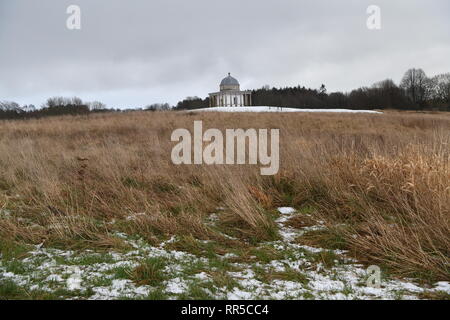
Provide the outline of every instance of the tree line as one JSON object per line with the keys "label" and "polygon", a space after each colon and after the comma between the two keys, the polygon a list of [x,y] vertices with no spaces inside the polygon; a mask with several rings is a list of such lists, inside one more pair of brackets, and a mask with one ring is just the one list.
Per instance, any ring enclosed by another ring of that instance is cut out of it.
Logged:
{"label": "tree line", "polygon": [[36,108],[33,104],[21,106],[17,103],[12,101],[0,101],[0,120],[5,119],[26,119],[39,118],[51,116],[76,115],[86,115],[105,112],[118,112],[141,111],[165,111],[173,109],[168,103],[157,103],[149,105],[143,108],[137,108],[125,110],[117,109],[111,109],[101,102],[96,101],[92,102],[85,102],[81,99],[77,97],[68,98],[64,97],[53,97],[48,99],[40,108]]}
{"label": "tree line", "polygon": [[50,116],[73,115],[85,115],[96,112],[108,111],[105,104],[98,102],[84,102],[78,97],[69,98],[61,97],[48,98],[45,104],[40,107],[42,108],[36,108],[33,104],[21,106],[15,102],[7,101],[0,101],[0,119],[16,119],[39,118]]}
{"label": "tree line", "polygon": [[[373,109],[427,110],[435,110],[450,111],[450,73],[440,74],[430,78],[426,74],[422,69],[410,69],[404,75],[399,85],[390,79],[378,82],[369,87],[362,87],[347,93],[339,92],[328,93],[325,84],[318,89],[312,89],[300,86],[280,88],[271,88],[267,86],[252,91],[253,106],[275,106],[297,108],[307,108],[318,109],[322,108]],[[117,109],[108,109],[106,105],[98,101],[90,102],[85,102],[78,98],[53,97],[48,99],[40,108],[30,105],[20,106],[17,102],[0,101],[0,119],[17,119],[38,118],[50,116],[73,115],[85,115],[102,112],[155,111],[180,110],[189,110],[209,107],[209,98],[188,97],[173,107],[167,103],[158,103],[139,108],[129,109],[125,111]]]}
{"label": "tree line", "polygon": [[[369,87],[362,87],[347,93],[339,92],[328,93],[325,84],[318,89],[312,89],[302,86],[279,88],[272,88],[268,86],[252,91],[253,106],[278,106],[296,108],[311,108],[315,109],[328,108],[367,109],[389,109],[412,110],[437,110],[450,111],[450,73],[442,74],[429,78],[422,69],[409,69],[404,76],[398,86],[391,78],[376,83]],[[184,110],[188,109],[207,108],[209,104],[209,98],[203,99],[196,97],[189,97],[177,104],[176,109]]]}

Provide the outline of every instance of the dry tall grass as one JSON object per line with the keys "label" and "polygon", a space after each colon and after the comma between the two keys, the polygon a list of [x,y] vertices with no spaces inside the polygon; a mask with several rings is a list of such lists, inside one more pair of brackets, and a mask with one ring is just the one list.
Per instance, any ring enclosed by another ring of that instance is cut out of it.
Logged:
{"label": "dry tall grass", "polygon": [[[449,280],[450,232],[449,218],[450,214],[450,117],[445,114],[420,114],[392,113],[383,115],[305,114],[199,114],[166,113],[130,113],[4,122],[0,122],[0,207],[13,213],[9,219],[0,219],[0,242],[45,243],[50,246],[79,247],[120,247],[120,242],[111,232],[118,231],[139,235],[154,242],[171,235],[191,235],[197,238],[230,241],[206,223],[206,217],[220,207],[224,208],[220,216],[222,228],[247,243],[275,238],[276,234],[270,212],[277,206],[314,207],[316,216],[326,221],[332,233],[345,239],[345,247],[365,262],[382,264],[398,274]],[[192,128],[194,120],[204,120],[204,128],[280,128],[281,170],[275,177],[261,177],[257,166],[174,166],[170,159],[171,149],[170,134],[177,128]]]}

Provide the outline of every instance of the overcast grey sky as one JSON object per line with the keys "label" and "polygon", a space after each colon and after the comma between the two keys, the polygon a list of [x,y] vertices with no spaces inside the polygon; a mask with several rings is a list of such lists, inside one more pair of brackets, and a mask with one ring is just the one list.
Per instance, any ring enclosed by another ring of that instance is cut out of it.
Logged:
{"label": "overcast grey sky", "polygon": [[[398,83],[406,70],[411,67],[422,67],[429,76],[450,71],[450,0],[344,0],[340,1],[328,0],[131,0],[0,0],[0,100],[12,100],[24,104],[41,105],[48,96],[78,96],[85,100],[101,100],[111,107],[127,107],[142,106],[156,102],[168,102],[173,104],[187,96],[205,97],[209,92],[217,91],[220,80],[229,72],[239,80],[243,89],[259,88],[264,85],[279,86],[303,85],[317,89],[324,82],[329,91],[348,90],[390,78]],[[382,29],[377,31],[366,28],[367,8],[371,3],[381,7]],[[67,7],[72,4],[80,5],[82,29],[73,31],[66,29]]]}

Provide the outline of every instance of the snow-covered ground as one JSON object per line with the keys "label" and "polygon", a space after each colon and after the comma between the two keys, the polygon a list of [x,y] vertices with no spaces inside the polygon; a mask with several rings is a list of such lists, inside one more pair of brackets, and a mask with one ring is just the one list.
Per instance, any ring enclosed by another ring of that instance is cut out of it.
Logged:
{"label": "snow-covered ground", "polygon": [[382,112],[373,111],[369,110],[360,110],[338,109],[301,109],[280,107],[258,106],[254,106],[250,107],[218,107],[199,109],[188,111],[189,112],[297,112],[320,113],[363,113],[378,114],[382,114]]}
{"label": "snow-covered ground", "polygon": [[[298,229],[285,225],[298,212],[293,208],[279,208],[280,217],[276,220],[280,233],[280,240],[260,244],[260,248],[270,248],[281,255],[278,259],[256,259],[251,262],[235,262],[238,256],[234,253],[205,257],[170,249],[170,245],[178,241],[176,236],[158,246],[152,246],[140,239],[132,239],[126,234],[117,233],[116,236],[131,244],[132,249],[127,252],[96,253],[90,250],[80,253],[54,249],[38,246],[23,260],[20,268],[9,265],[0,259],[0,281],[10,281],[31,293],[35,291],[53,293],[67,299],[119,299],[124,298],[141,299],[152,298],[177,299],[194,298],[243,300],[264,299],[416,299],[420,293],[442,291],[450,294],[450,286],[448,282],[439,282],[433,287],[424,287],[409,280],[383,279],[380,288],[375,288],[367,285],[367,273],[366,268],[354,260],[347,257],[344,250],[329,250],[301,245],[294,240],[306,232],[325,228],[319,220],[317,225]],[[164,277],[158,285],[139,285],[132,281],[133,270],[147,259],[159,259],[165,262],[162,271]],[[315,254],[330,253],[337,259],[333,267],[327,267],[313,258]],[[213,213],[209,220],[211,224],[216,224],[219,213]],[[229,281],[217,281],[216,274]]]}

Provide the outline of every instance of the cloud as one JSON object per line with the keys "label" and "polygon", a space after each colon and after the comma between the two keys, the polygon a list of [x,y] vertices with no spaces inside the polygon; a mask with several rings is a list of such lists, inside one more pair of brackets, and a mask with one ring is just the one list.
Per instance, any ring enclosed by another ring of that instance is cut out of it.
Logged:
{"label": "cloud", "polygon": [[[366,9],[373,2],[364,0],[329,1],[271,0],[190,0],[132,0],[125,2],[121,0],[1,0],[0,5],[0,98],[38,104],[49,95],[77,95],[86,99],[102,100],[112,107],[140,106],[156,102],[174,103],[188,95],[206,96],[208,92],[216,91],[219,82],[228,72],[232,72],[246,89],[256,88],[266,84],[280,86],[301,84],[310,87],[318,87],[324,82],[330,90],[347,90],[388,78],[398,81],[409,67],[421,67],[430,75],[450,71],[449,14],[450,4],[445,0],[429,2],[415,0],[377,1],[382,11],[382,28],[379,32],[366,29]],[[80,5],[82,12],[82,30],[72,32],[66,28],[66,8],[72,4]]]}

